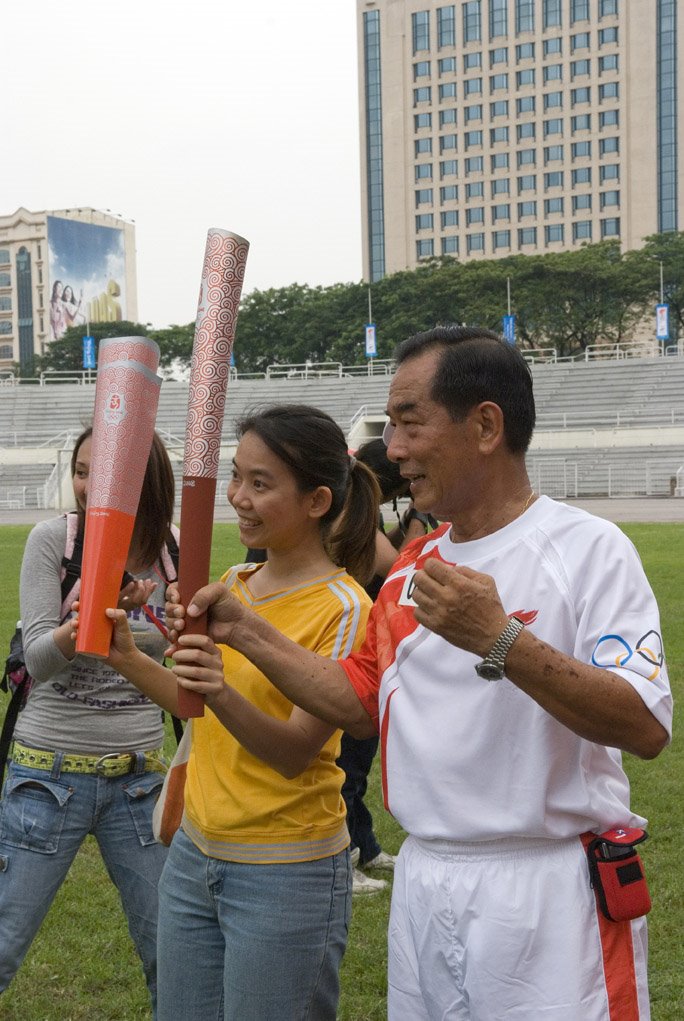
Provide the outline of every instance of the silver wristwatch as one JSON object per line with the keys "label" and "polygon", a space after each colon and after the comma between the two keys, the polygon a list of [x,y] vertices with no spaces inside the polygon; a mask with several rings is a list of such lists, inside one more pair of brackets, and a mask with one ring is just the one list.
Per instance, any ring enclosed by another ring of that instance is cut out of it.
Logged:
{"label": "silver wristwatch", "polygon": [[507,653],[525,625],[521,619],[515,616],[511,616],[506,626],[494,644],[488,655],[480,662],[475,665],[475,670],[479,676],[489,681],[494,681],[502,679],[504,675],[504,666]]}

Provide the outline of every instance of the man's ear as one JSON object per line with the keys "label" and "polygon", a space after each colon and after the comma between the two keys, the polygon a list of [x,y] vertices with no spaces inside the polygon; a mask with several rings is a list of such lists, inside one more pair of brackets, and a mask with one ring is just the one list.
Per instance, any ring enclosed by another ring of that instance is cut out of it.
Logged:
{"label": "man's ear", "polygon": [[332,493],[330,488],[326,486],[319,486],[309,494],[310,506],[310,516],[316,518],[322,518],[327,513],[331,506],[332,502]]}
{"label": "man's ear", "polygon": [[504,415],[499,405],[490,401],[485,401],[478,405],[473,412],[474,420],[477,430],[479,450],[484,454],[490,454],[502,444],[505,438],[504,423]]}

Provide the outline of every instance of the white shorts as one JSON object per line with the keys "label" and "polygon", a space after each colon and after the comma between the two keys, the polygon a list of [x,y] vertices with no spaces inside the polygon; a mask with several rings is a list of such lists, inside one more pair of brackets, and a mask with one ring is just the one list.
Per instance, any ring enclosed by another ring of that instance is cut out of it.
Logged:
{"label": "white shorts", "polygon": [[611,923],[598,913],[590,884],[586,856],[579,837],[568,840],[512,840],[467,844],[407,838],[395,867],[389,930],[388,1021],[618,1021],[647,1021],[650,1017],[646,971],[647,939],[645,918],[623,923]]}

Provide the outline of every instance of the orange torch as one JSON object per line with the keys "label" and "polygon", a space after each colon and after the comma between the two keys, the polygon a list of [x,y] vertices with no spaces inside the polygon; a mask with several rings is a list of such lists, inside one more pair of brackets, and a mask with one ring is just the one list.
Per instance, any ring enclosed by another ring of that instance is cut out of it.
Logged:
{"label": "orange torch", "polygon": [[154,431],[161,381],[156,372],[159,359],[159,347],[152,341],[143,337],[103,339],[99,351],[92,439],[92,453],[82,563],[80,601],[81,606],[76,651],[100,657],[108,656],[113,624],[105,617],[105,609],[117,604]]}
{"label": "orange torch", "polygon": [[[185,443],[181,508],[181,536],[178,585],[181,602],[186,607],[197,590],[208,583],[215,498],[226,393],[232,349],[249,244],[244,238],[224,230],[210,229],[207,237],[192,356]],[[204,700],[202,696],[178,687],[178,714],[184,718],[204,715]],[[206,617],[186,621],[186,633],[206,633]]]}

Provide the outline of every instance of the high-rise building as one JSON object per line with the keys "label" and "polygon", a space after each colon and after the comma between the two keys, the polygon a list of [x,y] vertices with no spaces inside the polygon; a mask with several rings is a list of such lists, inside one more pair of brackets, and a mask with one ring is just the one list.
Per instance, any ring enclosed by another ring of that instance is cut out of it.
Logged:
{"label": "high-rise building", "polygon": [[408,0],[357,0],[360,93],[364,275],[369,281],[417,265],[422,259],[445,255],[465,259],[566,250],[608,238],[618,238],[624,249],[638,248],[649,234],[684,229],[684,179],[677,141],[684,138],[684,34],[681,0]]}
{"label": "high-rise building", "polygon": [[36,355],[43,355],[50,342],[60,338],[69,326],[81,327],[85,336],[88,323],[137,319],[137,289],[134,224],[104,212],[86,207],[56,211],[31,212],[23,208],[10,215],[0,217],[0,369],[9,369],[13,362],[24,368],[31,366]]}

